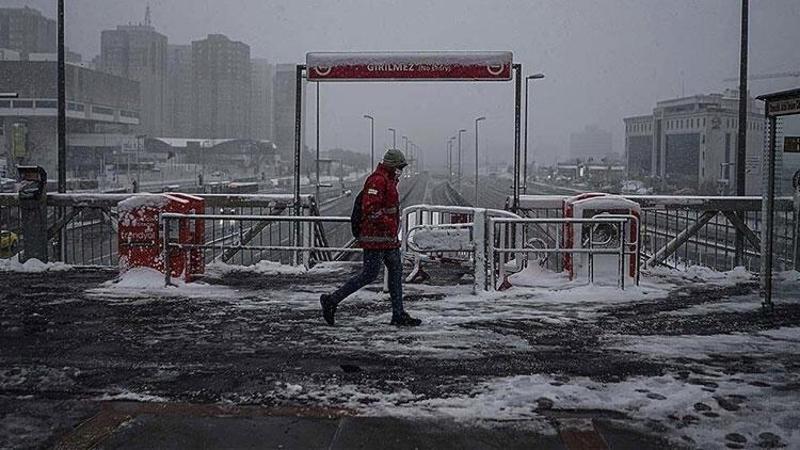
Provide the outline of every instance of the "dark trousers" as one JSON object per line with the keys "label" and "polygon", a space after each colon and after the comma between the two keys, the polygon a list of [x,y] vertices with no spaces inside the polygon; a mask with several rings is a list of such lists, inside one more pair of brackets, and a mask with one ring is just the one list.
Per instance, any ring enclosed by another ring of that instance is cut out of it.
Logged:
{"label": "dark trousers", "polygon": [[331,299],[337,304],[353,293],[374,281],[379,274],[381,265],[385,264],[388,272],[389,288],[391,298],[393,318],[398,318],[404,315],[402,285],[402,276],[403,270],[400,249],[386,250],[365,250],[363,254],[363,267],[361,272],[349,280],[341,287],[331,294]]}

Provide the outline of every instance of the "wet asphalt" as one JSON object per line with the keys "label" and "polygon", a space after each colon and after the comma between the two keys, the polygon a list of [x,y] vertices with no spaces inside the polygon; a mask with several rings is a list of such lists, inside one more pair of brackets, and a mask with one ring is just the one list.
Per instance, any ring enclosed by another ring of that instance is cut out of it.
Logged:
{"label": "wet asphalt", "polygon": [[[144,392],[168,401],[195,404],[228,403],[266,407],[315,407],[314,401],[274,390],[278,384],[354,385],[391,393],[401,386],[424,399],[469,394],[475,384],[494,377],[554,373],[563,383],[580,376],[611,383],[637,376],[654,376],[671,373],[713,389],[715,379],[707,373],[710,366],[727,373],[757,373],[764,370],[758,355],[731,357],[712,355],[703,366],[690,359],[664,359],[607,347],[605,336],[690,335],[725,334],[800,325],[800,305],[779,305],[774,314],[714,312],[697,315],[667,315],[663,314],[755,292],[757,285],[745,284],[727,288],[686,287],[673,292],[666,300],[606,307],[592,323],[553,323],[535,320],[481,320],[480,316],[460,326],[518,337],[528,342],[534,350],[507,354],[501,352],[463,359],[450,359],[346,348],[338,352],[329,334],[309,333],[309,328],[323,326],[316,310],[290,308],[232,309],[228,303],[212,299],[172,298],[161,301],[99,301],[85,292],[116,276],[115,272],[103,270],[76,270],[67,272],[35,274],[0,273],[0,423],[0,446],[40,448],[54,445],[82,421],[95,414],[103,395],[121,392]],[[209,281],[250,291],[283,290],[317,299],[319,292],[347,277],[342,274],[309,277],[280,275],[267,277],[248,273],[233,273]],[[341,307],[348,315],[368,318],[385,312],[388,303],[358,303]],[[790,372],[799,372],[800,362],[795,355],[772,355]],[[412,311],[417,303],[442,301],[441,295],[410,295],[406,301]],[[574,414],[601,419],[621,419],[619,412],[601,410]],[[546,403],[537,407],[546,415],[571,414],[551,410]],[[781,389],[800,391],[800,386],[786,385]],[[256,294],[248,300],[258,303]]]}

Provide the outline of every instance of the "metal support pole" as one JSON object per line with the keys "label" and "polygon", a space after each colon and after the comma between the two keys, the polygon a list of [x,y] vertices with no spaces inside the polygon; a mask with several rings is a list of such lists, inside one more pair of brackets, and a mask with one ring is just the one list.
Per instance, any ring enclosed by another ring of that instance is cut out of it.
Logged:
{"label": "metal support pole", "polygon": [[[794,270],[800,272],[800,185],[793,188],[795,189],[794,196],[794,209],[793,213],[794,223],[794,228],[793,232],[794,238],[793,264]],[[795,175],[796,179],[797,175]]]}
{"label": "metal support pole", "polygon": [[[740,73],[739,78],[739,117],[736,162],[736,190],[737,196],[746,196],[746,167],[747,129],[748,119],[747,108],[748,98],[747,91],[748,43],[748,14],[749,0],[742,0],[741,19]],[[735,235],[735,266],[741,265],[743,260],[745,237],[738,229]],[[744,221],[744,212],[738,212],[739,218]]]}
{"label": "metal support pole", "polygon": [[[764,223],[761,255],[762,279],[763,307],[767,310],[773,310],[772,293],[773,250],[774,220],[775,172],[776,137],[777,127],[777,117],[768,117],[768,130],[769,136],[766,165],[767,189],[764,195],[763,204],[763,223]],[[769,112],[769,105],[765,111]]]}
{"label": "metal support pole", "polygon": [[64,37],[65,31],[64,0],[58,0],[58,16],[57,35],[58,57],[57,67],[58,99],[58,121],[57,125],[58,143],[58,154],[57,158],[58,170],[58,193],[65,193],[67,184],[66,179],[66,108],[65,63],[65,48]]}
{"label": "metal support pole", "polygon": [[[302,141],[302,91],[303,73],[305,69],[305,65],[296,65],[296,72],[295,112],[295,134],[294,169],[294,214],[299,217],[301,214],[301,165]],[[299,244],[301,231],[299,223],[293,223],[293,244],[295,247]],[[295,249],[292,261],[295,266],[299,264],[299,255]]]}
{"label": "metal support pole", "polygon": [[171,285],[171,271],[170,262],[169,247],[170,225],[169,221],[170,219],[162,217],[162,255],[164,266],[165,282],[165,286]]}
{"label": "metal support pole", "polygon": [[473,293],[476,294],[480,291],[486,290],[487,279],[486,254],[487,243],[486,238],[486,231],[487,211],[484,209],[476,209],[473,215],[473,233],[474,255],[474,280]]}
{"label": "metal support pole", "polygon": [[524,111],[525,121],[524,125],[523,162],[523,170],[522,185],[523,193],[527,194],[527,179],[528,143],[528,134],[529,114],[528,110],[529,96],[529,84],[530,78],[525,78],[524,97]]}
{"label": "metal support pole", "polygon": [[316,158],[315,164],[316,170],[316,176],[315,199],[319,206],[321,200],[320,197],[320,122],[320,84],[318,81],[316,85]]}
{"label": "metal support pole", "polygon": [[[65,12],[64,0],[58,0],[57,25],[57,84],[57,106],[58,110],[57,131],[58,139],[57,172],[58,193],[65,193],[67,189],[66,158],[67,143],[66,140],[66,110],[65,37]],[[60,230],[55,247],[55,255],[56,260],[63,261],[63,257],[65,253],[65,246],[66,236],[65,227]],[[57,219],[59,220],[65,216],[66,212],[64,208],[56,208]]]}
{"label": "metal support pole", "polygon": [[515,63],[513,66],[515,77],[514,83],[515,87],[515,129],[514,152],[513,196],[512,212],[517,213],[519,209],[520,193],[520,134],[521,122],[520,118],[521,110],[521,96],[522,64]]}

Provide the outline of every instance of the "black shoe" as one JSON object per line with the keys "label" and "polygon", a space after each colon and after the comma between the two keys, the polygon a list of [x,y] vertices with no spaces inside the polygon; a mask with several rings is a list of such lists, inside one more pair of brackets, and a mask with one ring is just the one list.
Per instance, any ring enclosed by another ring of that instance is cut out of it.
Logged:
{"label": "black shoe", "polygon": [[393,317],[391,321],[391,325],[400,326],[417,326],[421,325],[422,321],[416,318],[413,318],[406,313],[402,313],[404,314],[398,318]]}
{"label": "black shoe", "polygon": [[322,314],[324,319],[329,326],[334,326],[334,318],[337,305],[334,303],[328,294],[323,294],[320,298],[320,302],[322,309]]}

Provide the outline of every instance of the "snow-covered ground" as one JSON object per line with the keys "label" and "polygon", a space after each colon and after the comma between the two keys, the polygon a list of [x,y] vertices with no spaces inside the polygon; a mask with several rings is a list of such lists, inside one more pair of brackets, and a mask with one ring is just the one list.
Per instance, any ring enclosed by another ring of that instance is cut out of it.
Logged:
{"label": "snow-covered ground", "polygon": [[[405,285],[407,311],[423,320],[422,327],[406,329],[389,328],[390,311],[387,297],[376,284],[357,293],[338,308],[336,327],[324,326],[319,314],[319,295],[332,289],[357,268],[351,263],[330,263],[306,270],[266,262],[248,267],[211,264],[205,281],[165,287],[161,273],[138,269],[111,280],[76,287],[59,297],[4,306],[3,329],[10,343],[22,349],[1,352],[0,390],[37,398],[39,391],[61,391],[93,401],[196,402],[327,406],[352,410],[364,415],[444,418],[483,423],[533,420],[574,414],[613,419],[691,447],[715,448],[781,445],[800,448],[800,325],[800,277],[794,273],[778,274],[775,315],[763,315],[754,276],[740,269],[724,274],[693,267],[683,272],[659,269],[643,275],[640,286],[629,285],[621,292],[613,279],[592,284],[533,269],[512,277],[513,289],[472,295],[470,282],[456,286]],[[50,331],[43,352],[52,347],[56,364],[30,363],[30,341],[12,338],[33,326]],[[98,336],[86,344],[86,327],[92,327]]]}
{"label": "snow-covered ground", "polygon": [[11,272],[32,273],[53,272],[71,270],[72,266],[59,262],[46,263],[34,258],[30,259],[23,263],[19,259],[19,255],[16,255],[11,258],[5,259],[0,257],[0,272]]}

